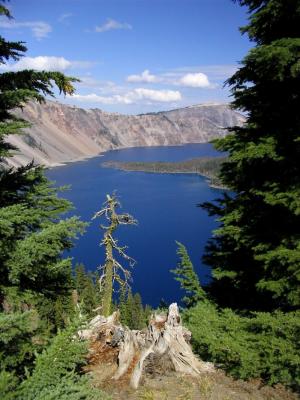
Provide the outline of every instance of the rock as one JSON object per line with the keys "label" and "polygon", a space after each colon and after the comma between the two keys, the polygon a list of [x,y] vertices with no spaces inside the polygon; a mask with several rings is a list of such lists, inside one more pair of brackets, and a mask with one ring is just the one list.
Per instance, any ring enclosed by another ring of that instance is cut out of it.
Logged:
{"label": "rock", "polygon": [[24,165],[33,159],[38,164],[49,166],[94,156],[107,150],[141,146],[161,146],[208,142],[214,138],[226,136],[226,128],[235,125],[241,125],[245,119],[242,115],[232,110],[228,105],[222,104],[200,105],[163,112],[138,115],[123,115],[115,113],[108,113],[98,109],[91,109],[87,110],[46,100],[45,104],[30,102],[21,110],[16,110],[16,115],[27,120],[32,123],[31,127],[24,130],[25,134],[21,136],[17,135],[11,135],[8,140],[20,149],[20,153],[7,161],[13,166]]}

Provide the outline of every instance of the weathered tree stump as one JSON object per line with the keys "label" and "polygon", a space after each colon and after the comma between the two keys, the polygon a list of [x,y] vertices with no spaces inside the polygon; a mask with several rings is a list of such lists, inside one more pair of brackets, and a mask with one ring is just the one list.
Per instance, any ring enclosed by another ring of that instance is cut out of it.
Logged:
{"label": "weathered tree stump", "polygon": [[130,384],[133,388],[137,388],[140,382],[144,371],[145,361],[156,356],[167,359],[171,362],[174,370],[181,373],[195,376],[205,372],[213,372],[214,368],[212,364],[199,360],[193,353],[189,343],[192,334],[182,326],[180,314],[176,302],[170,305],[167,315],[159,314],[152,315],[147,329],[141,331],[133,330],[123,326],[119,323],[118,312],[113,313],[111,316],[107,317],[98,316],[91,321],[87,329],[78,332],[80,338],[95,341],[99,340],[103,342],[108,346],[118,348],[118,365],[112,379],[118,380],[125,376],[128,376]]}

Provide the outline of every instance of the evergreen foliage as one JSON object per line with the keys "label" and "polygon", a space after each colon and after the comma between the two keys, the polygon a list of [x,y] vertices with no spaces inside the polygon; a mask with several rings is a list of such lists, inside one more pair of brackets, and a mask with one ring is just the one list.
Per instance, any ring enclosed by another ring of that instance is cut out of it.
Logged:
{"label": "evergreen foliage", "polygon": [[58,399],[73,400],[103,400],[109,398],[105,394],[98,389],[92,387],[87,376],[82,374],[81,370],[85,363],[85,356],[87,352],[87,342],[80,342],[74,334],[77,329],[72,325],[57,334],[49,347],[36,357],[34,372],[22,383],[18,391],[17,396],[18,400],[54,400]]}
{"label": "evergreen foliage", "polygon": [[28,367],[32,364],[32,360],[34,356],[34,352],[37,348],[31,340],[38,327],[38,314],[34,311],[24,311],[26,312],[0,313],[0,348],[1,372],[8,371],[14,372],[20,376],[24,376],[24,367]]}
{"label": "evergreen foliage", "polygon": [[142,162],[134,161],[130,162],[116,161],[107,161],[101,164],[103,167],[114,168],[127,171],[138,171],[158,173],[193,173],[202,175],[210,179],[210,185],[217,186],[219,187],[221,183],[218,178],[219,171],[222,164],[226,159],[226,157],[203,157],[184,161],[168,162]]}
{"label": "evergreen foliage", "polygon": [[178,246],[177,253],[179,260],[177,264],[177,268],[170,271],[175,275],[175,279],[180,283],[180,288],[185,291],[185,295],[182,300],[183,304],[187,307],[190,307],[194,305],[198,302],[206,299],[206,293],[202,288],[197,274],[194,269],[193,265],[188,254],[186,247],[180,242],[176,242]]}
{"label": "evergreen foliage", "polygon": [[134,301],[131,289],[129,289],[128,292],[126,302],[126,314],[125,314],[127,317],[126,325],[130,328],[133,326],[134,322],[133,316],[134,306]]}
{"label": "evergreen foliage", "polygon": [[161,311],[162,312],[167,312],[169,306],[167,302],[166,302],[164,298],[161,298],[157,309]]}
{"label": "evergreen foliage", "polygon": [[226,194],[214,204],[207,203],[202,206],[212,215],[217,216],[221,224],[207,247],[204,261],[213,268],[213,276],[212,293],[221,304],[239,308],[270,310],[278,308],[290,310],[300,306],[300,164],[300,116],[299,112],[300,104],[300,5],[299,0],[242,0],[238,2],[249,8],[249,24],[241,30],[257,44],[244,59],[240,68],[228,81],[234,97],[233,107],[246,113],[248,122],[242,127],[233,128],[230,135],[216,141],[217,149],[229,153],[228,160],[222,164],[220,176],[224,185],[232,190],[235,194]]}
{"label": "evergreen foliage", "polygon": [[130,310],[128,306],[128,304],[129,292],[131,295],[131,299],[132,297],[131,291],[130,289],[127,291],[125,286],[122,286],[120,290],[119,298],[119,302],[118,306],[120,313],[120,320],[123,325],[129,326],[130,324]]}
{"label": "evergreen foliage", "polygon": [[95,314],[95,311],[100,304],[101,300],[100,293],[97,280],[99,278],[94,274],[86,271],[83,264],[75,265],[75,275],[74,280],[79,302],[81,306],[82,311],[86,316],[91,317]]}
{"label": "evergreen foliage", "polygon": [[[12,397],[11,388],[16,387],[26,374],[32,370],[36,352],[45,347],[51,337],[59,327],[65,327],[69,322],[74,308],[71,301],[72,282],[71,259],[62,257],[62,253],[73,246],[73,241],[84,229],[85,225],[75,217],[61,220],[61,215],[71,209],[71,203],[58,197],[58,192],[45,177],[43,169],[30,164],[16,168],[9,168],[7,161],[17,150],[6,140],[9,134],[22,134],[22,128],[29,126],[28,122],[14,116],[14,109],[23,107],[28,100],[43,102],[45,95],[53,95],[53,86],[57,87],[62,94],[72,94],[74,90],[72,83],[77,80],[57,72],[24,70],[16,72],[0,73],[0,250],[0,386],[7,399]],[[12,60],[18,61],[27,50],[23,42],[9,42],[0,36],[0,65]],[[1,1],[0,14],[11,18],[9,12]]]}
{"label": "evergreen foliage", "polygon": [[299,311],[285,313],[278,311],[273,313],[257,312],[251,314],[247,317],[239,315],[230,309],[223,309],[219,310],[211,303],[199,303],[194,307],[186,310],[183,316],[186,326],[191,330],[193,347],[202,359],[211,361],[237,378],[245,379],[254,378],[261,378],[269,384],[281,383],[296,389],[300,389],[300,357],[299,352],[300,318]]}
{"label": "evergreen foliage", "polygon": [[150,305],[146,304],[144,308],[144,321],[146,328],[149,324],[149,321],[151,316],[153,313],[153,309]]}
{"label": "evergreen foliage", "polygon": [[122,324],[127,326],[132,329],[140,330],[148,326],[148,320],[152,312],[152,309],[149,305],[143,306],[141,297],[139,293],[132,294],[131,289],[127,290],[123,287],[120,292],[118,308],[120,312],[121,322]]}
{"label": "evergreen foliage", "polygon": [[[71,205],[66,201],[58,198],[55,190],[51,188],[43,174],[41,169],[32,171],[26,171],[26,179],[28,183],[27,193],[21,194],[21,187],[17,193],[23,199],[14,199],[14,190],[11,197],[6,190],[7,205],[0,208],[0,268],[1,276],[0,287],[2,312],[6,315],[33,309],[37,310],[39,315],[37,333],[41,337],[53,333],[59,327],[65,326],[68,320],[68,316],[72,308],[71,301],[72,280],[71,269],[71,259],[61,257],[63,251],[72,248],[73,240],[84,228],[84,224],[75,217],[64,220],[59,220],[62,211],[67,211]],[[28,334],[22,338],[28,341],[27,346],[36,348]],[[9,347],[5,346],[0,357],[7,358]],[[16,352],[15,356],[22,365],[23,355]],[[34,177],[34,181],[30,184],[32,177]],[[0,176],[7,175],[6,171]]]}
{"label": "evergreen foliage", "polygon": [[143,329],[146,325],[145,323],[145,319],[144,310],[141,297],[139,293],[135,293],[133,297],[133,301],[132,318],[132,329],[136,329],[139,330]]}
{"label": "evergreen foliage", "polygon": [[4,370],[3,369],[0,373],[0,387],[1,399],[4,400],[12,400],[16,399],[16,393],[18,386],[18,380],[14,375],[13,373],[10,373]]}

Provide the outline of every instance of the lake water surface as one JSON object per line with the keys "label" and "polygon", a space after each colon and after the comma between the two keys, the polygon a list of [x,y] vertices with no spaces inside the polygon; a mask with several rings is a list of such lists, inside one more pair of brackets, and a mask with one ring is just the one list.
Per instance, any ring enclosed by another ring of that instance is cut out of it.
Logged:
{"label": "lake water surface", "polygon": [[131,214],[139,221],[138,226],[121,226],[117,235],[120,244],[128,246],[128,254],[138,261],[132,272],[133,279],[132,290],[140,293],[144,302],[156,307],[162,298],[167,302],[179,301],[182,296],[179,286],[169,271],[176,266],[176,241],[182,242],[187,248],[202,283],[208,282],[209,276],[209,268],[200,263],[205,244],[216,224],[214,220],[196,204],[212,200],[220,195],[220,191],[209,187],[205,178],[197,175],[189,174],[159,174],[122,171],[101,167],[101,163],[108,160],[129,161],[179,161],[204,156],[215,156],[219,155],[210,144],[193,144],[183,146],[134,148],[110,151],[101,156],[55,168],[47,171],[47,176],[59,185],[71,184],[71,190],[62,194],[74,203],[75,209],[71,214],[79,215],[85,221],[91,222],[86,233],[77,242],[70,254],[74,259],[74,263],[83,262],[88,270],[94,271],[104,260],[104,249],[99,246],[103,233],[98,226],[105,220],[91,220],[95,212],[99,211],[107,193],[116,191],[122,204],[122,210]]}

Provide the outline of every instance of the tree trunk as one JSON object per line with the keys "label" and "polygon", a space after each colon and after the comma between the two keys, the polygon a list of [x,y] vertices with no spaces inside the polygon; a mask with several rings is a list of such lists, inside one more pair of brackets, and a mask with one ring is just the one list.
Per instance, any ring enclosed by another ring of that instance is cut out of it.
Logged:
{"label": "tree trunk", "polygon": [[[138,388],[146,366],[152,361],[152,369],[159,369],[159,373],[166,372],[170,365],[173,370],[181,373],[195,376],[205,372],[214,372],[213,364],[204,362],[197,358],[193,353],[189,343],[192,334],[182,326],[177,304],[174,303],[169,306],[168,314],[164,314],[152,315],[147,329],[140,331],[130,329],[121,325],[118,319],[118,311],[107,318],[98,316],[91,321],[89,325],[89,329],[79,332],[79,336],[83,339],[90,339],[92,343],[100,341],[107,347],[107,351],[112,348],[117,348],[118,358],[116,368],[112,380],[127,379],[132,388]],[[168,363],[164,362],[168,359]]]}
{"label": "tree trunk", "polygon": [[[107,241],[106,250],[105,275],[104,286],[104,287],[102,303],[102,311],[103,315],[107,317],[110,315],[113,290],[113,261],[112,246],[108,239]],[[107,240],[108,238],[108,234],[106,238]]]}

